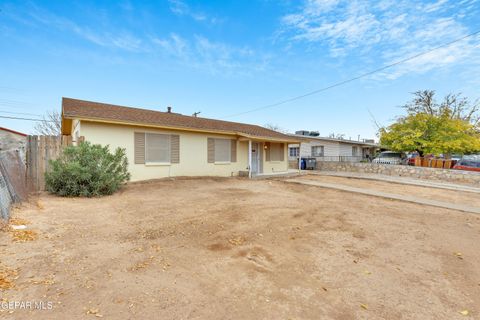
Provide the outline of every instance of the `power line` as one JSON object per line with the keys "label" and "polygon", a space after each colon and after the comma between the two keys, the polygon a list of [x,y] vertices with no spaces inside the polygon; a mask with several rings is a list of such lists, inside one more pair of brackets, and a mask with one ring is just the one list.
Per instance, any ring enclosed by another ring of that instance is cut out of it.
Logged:
{"label": "power line", "polygon": [[13,112],[0,110],[0,113],[10,114],[25,115],[35,116],[42,117],[42,115],[30,113]]}
{"label": "power line", "polygon": [[358,76],[345,80],[336,83],[304,94],[287,99],[271,104],[255,108],[242,112],[230,115],[223,117],[223,118],[229,118],[262,110],[274,107],[310,96],[354,81],[371,75],[387,69],[415,59],[419,57],[440,49],[451,46],[451,45],[473,36],[480,34],[480,29],[478,31],[471,33],[444,44],[438,46],[433,48],[406,58],[402,59],[390,64],[368,72],[361,74]]}
{"label": "power line", "polygon": [[10,119],[17,120],[35,121],[42,122],[54,122],[56,121],[40,119],[26,118],[18,117],[4,116],[0,116],[0,118]]}
{"label": "power line", "polygon": [[0,103],[5,104],[9,104],[21,106],[28,105],[34,106],[37,104],[33,103],[27,102],[15,100],[5,99],[0,98]]}
{"label": "power line", "polygon": [[3,90],[17,91],[21,91],[20,89],[6,86],[0,86],[0,90],[4,89]]}

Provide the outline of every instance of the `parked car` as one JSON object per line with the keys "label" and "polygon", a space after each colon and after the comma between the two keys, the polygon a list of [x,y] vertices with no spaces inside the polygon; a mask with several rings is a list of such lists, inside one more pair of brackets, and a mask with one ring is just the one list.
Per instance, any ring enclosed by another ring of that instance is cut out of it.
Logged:
{"label": "parked car", "polygon": [[454,161],[456,162],[454,163],[456,163],[461,160],[462,156],[462,155],[457,154],[453,154],[452,156],[451,154],[451,160]]}
{"label": "parked car", "polygon": [[407,155],[407,164],[411,166],[415,166],[415,162],[417,157],[419,157],[419,154],[417,153],[411,153]]}
{"label": "parked car", "polygon": [[388,164],[397,165],[406,164],[406,162],[407,158],[405,154],[401,152],[385,151],[379,154],[372,162],[378,164]]}
{"label": "parked car", "polygon": [[480,155],[465,155],[459,160],[453,168],[455,169],[472,171],[476,171],[480,172]]}

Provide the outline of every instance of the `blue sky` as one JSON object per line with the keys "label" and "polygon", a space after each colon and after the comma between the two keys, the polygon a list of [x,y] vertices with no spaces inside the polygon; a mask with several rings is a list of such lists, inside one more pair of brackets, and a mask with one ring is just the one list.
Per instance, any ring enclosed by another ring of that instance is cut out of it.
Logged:
{"label": "blue sky", "polygon": [[[7,1],[0,1],[0,111],[42,114],[47,110],[60,109],[61,96],[160,110],[171,104],[175,112],[186,114],[201,111],[201,116],[259,124],[273,123],[292,132],[298,129],[317,130],[322,134],[343,133],[348,137],[374,138],[376,132],[369,110],[380,124],[389,124],[402,110],[398,107],[409,100],[413,91],[424,89],[435,89],[441,97],[450,92],[461,92],[472,99],[480,98],[480,37],[476,36],[361,80],[283,105],[234,117],[227,116],[284,100],[361,74],[458,38],[479,29],[480,2],[476,0],[434,0],[430,1],[388,0],[377,1],[357,0],[290,1],[286,0],[210,1],[167,0],[163,1]],[[0,125],[31,133],[33,122],[0,119]]]}

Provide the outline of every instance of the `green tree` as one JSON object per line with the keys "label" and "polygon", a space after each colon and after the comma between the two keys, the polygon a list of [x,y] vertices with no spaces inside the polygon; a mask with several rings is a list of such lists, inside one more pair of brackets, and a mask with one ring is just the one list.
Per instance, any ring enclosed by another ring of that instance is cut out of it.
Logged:
{"label": "green tree", "polygon": [[45,175],[47,191],[63,196],[84,196],[88,197],[112,194],[120,188],[122,184],[130,179],[130,175],[128,171],[128,162],[125,153],[125,149],[117,148],[114,153],[110,153],[108,146],[95,145],[88,142],[84,142],[76,146],[70,146],[64,149],[62,155],[57,159],[50,162],[50,170]]}
{"label": "green tree", "polygon": [[467,153],[472,153],[480,151],[480,138],[478,108],[478,103],[470,104],[466,98],[462,98],[458,95],[447,95],[441,103],[437,103],[434,98],[434,91],[420,91],[414,93],[415,97],[411,102],[404,106],[407,112],[406,116],[400,117],[392,125],[380,129],[380,143],[385,146],[395,151],[417,151],[421,155],[428,153],[438,154]]}

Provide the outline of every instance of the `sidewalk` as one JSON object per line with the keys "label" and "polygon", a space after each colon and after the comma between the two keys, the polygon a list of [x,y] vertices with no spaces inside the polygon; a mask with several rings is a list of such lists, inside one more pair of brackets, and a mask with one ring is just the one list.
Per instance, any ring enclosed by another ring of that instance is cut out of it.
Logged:
{"label": "sidewalk", "polygon": [[370,196],[378,197],[408,202],[418,204],[454,210],[476,214],[480,214],[480,208],[440,201],[432,200],[410,196],[390,193],[369,189],[358,188],[334,183],[327,183],[316,181],[304,180],[300,178],[295,178],[284,180],[288,183],[293,183],[313,186],[332,189],[349,192],[362,194]]}
{"label": "sidewalk", "polygon": [[383,181],[393,183],[417,186],[435,188],[451,190],[458,191],[462,191],[474,193],[480,193],[480,188],[471,186],[456,184],[447,183],[436,181],[406,177],[391,176],[385,175],[349,172],[319,171],[314,170],[308,172],[309,174],[330,176],[352,178],[359,179],[372,180]]}

